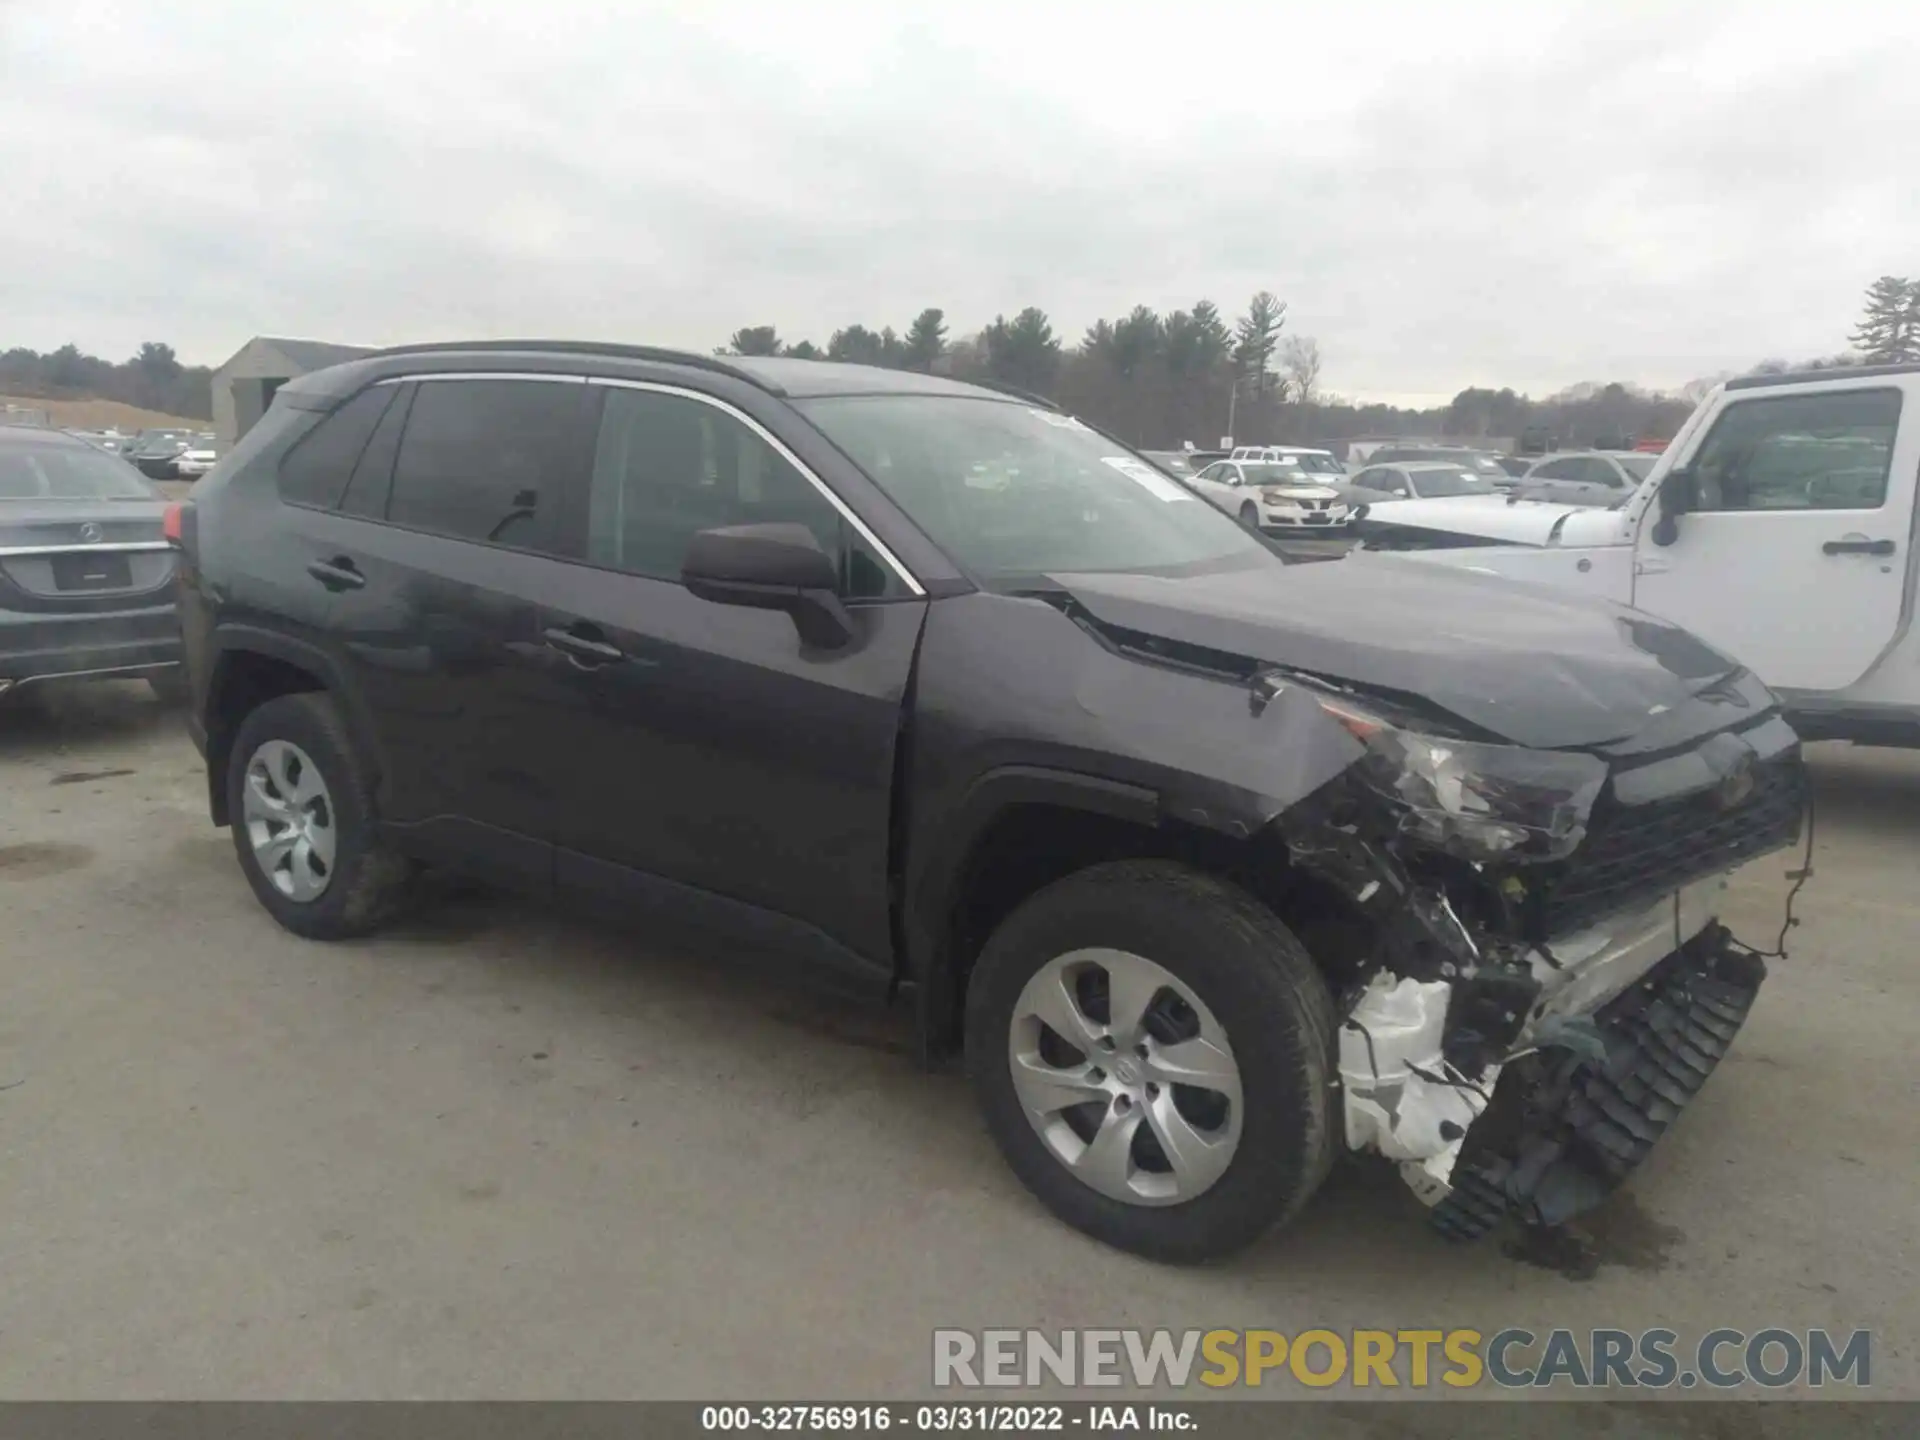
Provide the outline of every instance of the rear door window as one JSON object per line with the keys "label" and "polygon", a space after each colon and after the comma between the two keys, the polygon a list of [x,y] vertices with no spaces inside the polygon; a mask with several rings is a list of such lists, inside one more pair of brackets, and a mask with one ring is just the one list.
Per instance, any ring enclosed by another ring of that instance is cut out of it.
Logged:
{"label": "rear door window", "polygon": [[397,387],[378,384],[360,392],[324,418],[291,448],[279,465],[279,488],[282,499],[293,504],[331,509],[338,505],[361,457],[394,396]]}
{"label": "rear door window", "polygon": [[1526,478],[1540,480],[1578,480],[1584,478],[1584,461],[1576,456],[1564,459],[1545,462],[1535,467]]}
{"label": "rear door window", "polygon": [[390,523],[457,538],[530,550],[553,550],[564,481],[579,455],[587,385],[569,376],[552,380],[486,379],[423,380],[418,384],[394,466],[386,518]]}

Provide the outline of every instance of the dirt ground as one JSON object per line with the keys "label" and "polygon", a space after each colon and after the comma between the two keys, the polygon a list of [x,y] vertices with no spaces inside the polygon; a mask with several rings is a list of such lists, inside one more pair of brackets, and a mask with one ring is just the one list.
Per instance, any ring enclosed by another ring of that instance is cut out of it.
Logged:
{"label": "dirt ground", "polygon": [[189,428],[197,430],[212,430],[212,420],[177,417],[116,401],[91,398],[66,400],[0,395],[0,408],[10,405],[45,412],[54,427],[76,429],[117,429],[126,434],[142,428]]}
{"label": "dirt ground", "polygon": [[[225,835],[207,823],[203,773],[179,723],[136,685],[96,685],[0,713],[0,1397],[873,1397],[924,1393],[935,1326],[1580,1328],[1872,1328],[1874,1395],[1920,1397],[1915,1334],[1920,1127],[1912,1054],[1920,997],[1920,756],[1818,746],[1818,869],[1791,941],[1730,1059],[1643,1171],[1591,1224],[1595,1273],[1584,1282],[1502,1251],[1438,1243],[1394,1177],[1360,1167],[1338,1173],[1296,1226],[1228,1264],[1184,1272],[1144,1263],[1083,1240],[1044,1214],[1000,1165],[959,1079],[912,1068],[903,1018],[806,993],[493,895],[449,893],[377,940],[326,947],[280,932],[249,895]],[[1745,937],[1771,944],[1791,857],[1772,856],[1737,877],[1728,918]]]}

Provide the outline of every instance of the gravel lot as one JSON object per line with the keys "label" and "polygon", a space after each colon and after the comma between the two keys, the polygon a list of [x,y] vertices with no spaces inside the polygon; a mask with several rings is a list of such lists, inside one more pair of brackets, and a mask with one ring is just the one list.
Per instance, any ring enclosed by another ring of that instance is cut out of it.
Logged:
{"label": "gravel lot", "polygon": [[[907,1396],[927,1386],[931,1329],[945,1325],[1626,1327],[1873,1327],[1875,1394],[1920,1396],[1914,1337],[1920,1124],[1911,1055],[1920,995],[1920,756],[1820,747],[1818,874],[1802,899],[1804,920],[1730,1060],[1641,1176],[1592,1223],[1599,1272],[1584,1282],[1485,1246],[1455,1250],[1430,1239],[1396,1180],[1375,1170],[1339,1174],[1295,1229],[1221,1268],[1172,1272],[1099,1248],[1045,1216],[1000,1166],[957,1076],[920,1074],[905,1057],[905,1021],[487,895],[444,895],[403,928],[369,943],[321,947],[280,932],[251,898],[224,834],[207,824],[201,769],[179,723],[135,685],[47,692],[0,714],[0,1397]],[[1740,876],[1729,919],[1747,939],[1772,944],[1789,860],[1775,855]]]}

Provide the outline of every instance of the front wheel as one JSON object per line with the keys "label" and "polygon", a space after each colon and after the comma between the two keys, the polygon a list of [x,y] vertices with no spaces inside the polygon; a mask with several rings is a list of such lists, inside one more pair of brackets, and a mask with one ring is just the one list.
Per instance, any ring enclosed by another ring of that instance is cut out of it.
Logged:
{"label": "front wheel", "polygon": [[1251,501],[1242,505],[1239,512],[1239,520],[1250,529],[1259,529],[1259,514],[1256,506]]}
{"label": "front wheel", "polygon": [[988,940],[968,985],[967,1064],[986,1124],[1017,1176],[1054,1214],[1104,1242],[1159,1260],[1194,1263],[1238,1250],[1295,1214],[1324,1178],[1333,1157],[1333,1007],[1325,983],[1291,932],[1252,896],[1217,878],[1168,862],[1130,861],[1093,867],[1055,883],[1028,899]]}

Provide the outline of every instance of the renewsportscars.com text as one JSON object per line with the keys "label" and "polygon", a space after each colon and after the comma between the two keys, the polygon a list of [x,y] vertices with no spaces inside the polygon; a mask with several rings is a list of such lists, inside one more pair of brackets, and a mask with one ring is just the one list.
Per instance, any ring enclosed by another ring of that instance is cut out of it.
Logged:
{"label": "renewsportscars.com text", "polygon": [[1668,1389],[1843,1385],[1864,1390],[1871,1382],[1871,1331],[1714,1329],[1685,1344],[1675,1330],[1556,1329],[1542,1333],[1515,1327],[1487,1333],[1471,1329],[1310,1329],[1290,1334],[1273,1330],[937,1330],[933,1336],[933,1384],[938,1388],[1067,1387],[1217,1388],[1296,1384],[1316,1388],[1542,1387]]}

